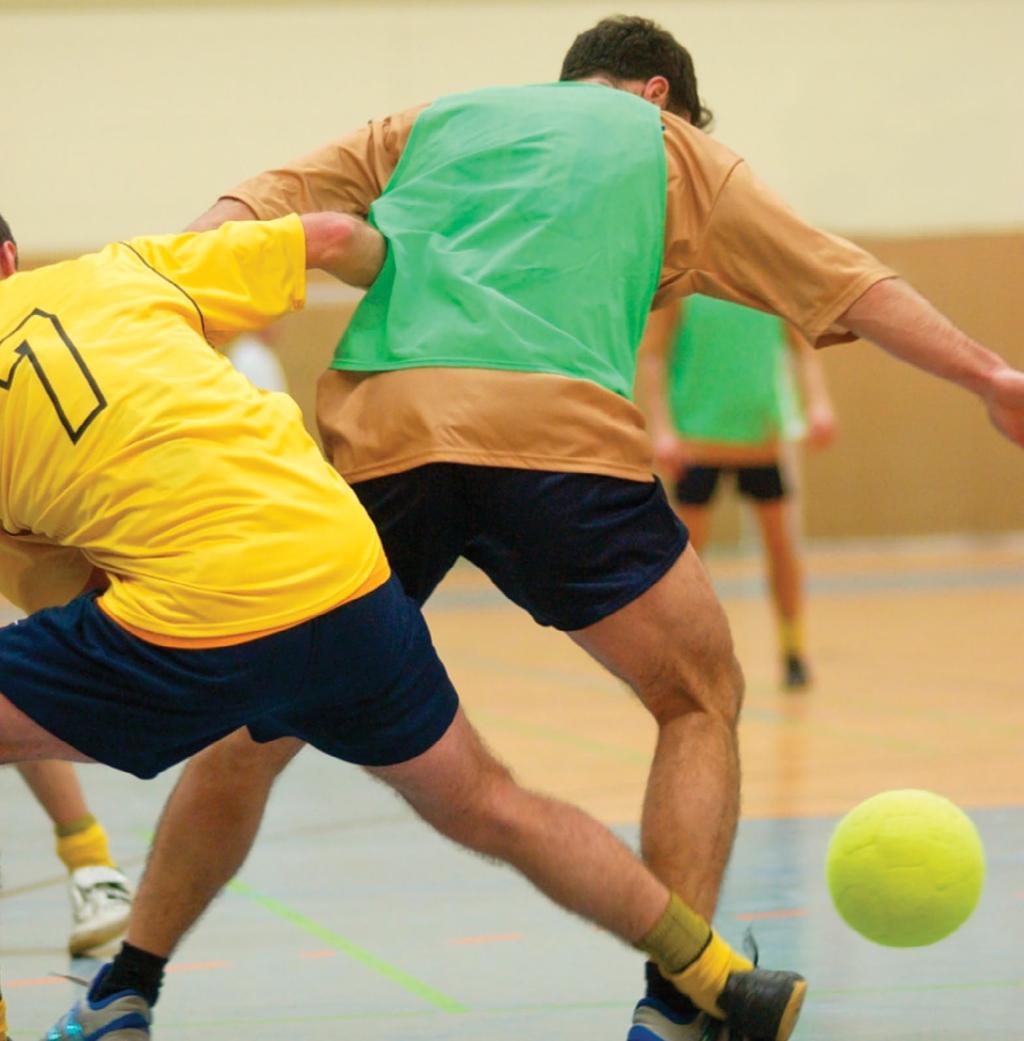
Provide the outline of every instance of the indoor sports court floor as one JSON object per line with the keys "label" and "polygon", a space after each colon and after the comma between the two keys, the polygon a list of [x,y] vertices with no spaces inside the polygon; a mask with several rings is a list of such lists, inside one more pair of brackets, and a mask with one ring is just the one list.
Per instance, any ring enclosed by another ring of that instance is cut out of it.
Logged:
{"label": "indoor sports court floor", "polygon": [[[732,621],[750,685],[743,727],[746,806],[718,924],[733,941],[752,926],[766,964],[797,968],[810,977],[811,992],[796,1038],[835,1041],[958,1041],[969,1036],[1020,1038],[1024,998],[1024,707],[1021,674],[1024,607],[1024,546],[1017,540],[979,543],[903,543],[812,553],[810,631],[819,681],[812,693],[794,696],[777,691],[771,629],[754,558],[712,558],[712,567]],[[641,976],[638,957],[602,934],[550,907],[514,875],[449,846],[418,823],[388,791],[348,768],[306,751],[281,781],[252,860],[177,955],[158,1010],[155,1037],[176,1041],[270,1041],[303,1036],[397,1039],[622,1039]],[[470,569],[458,570],[436,596],[429,613],[435,636],[473,718],[525,781],[581,802],[633,843],[641,788],[653,729],[629,696],[562,637],[536,628]],[[987,847],[990,873],[978,912],[954,937],[927,950],[875,948],[845,927],[831,908],[822,878],[825,846],[836,816],[869,794],[892,787],[927,787],[943,792],[969,809]],[[35,1041],[71,1000],[74,986],[49,974],[70,971],[63,948],[68,916],[64,884],[46,823],[12,769],[0,771],[0,840],[5,890],[0,901],[0,957],[16,1041]],[[92,803],[110,830],[123,866],[137,874],[169,776],[147,784],[89,767],[83,772]],[[96,965],[76,963],[70,970],[89,975]]]}

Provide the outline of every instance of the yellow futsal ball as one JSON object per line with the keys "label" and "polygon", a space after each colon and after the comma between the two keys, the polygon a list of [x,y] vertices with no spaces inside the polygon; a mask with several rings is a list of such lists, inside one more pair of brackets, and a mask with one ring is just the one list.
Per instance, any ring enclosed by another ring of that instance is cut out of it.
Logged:
{"label": "yellow futsal ball", "polygon": [[887,946],[906,947],[929,945],[952,933],[970,916],[980,898],[985,872],[984,850],[976,828],[967,815],[948,799],[925,790],[905,789],[881,793],[856,806],[837,824],[827,852],[827,880],[835,907],[847,924],[868,939]]}

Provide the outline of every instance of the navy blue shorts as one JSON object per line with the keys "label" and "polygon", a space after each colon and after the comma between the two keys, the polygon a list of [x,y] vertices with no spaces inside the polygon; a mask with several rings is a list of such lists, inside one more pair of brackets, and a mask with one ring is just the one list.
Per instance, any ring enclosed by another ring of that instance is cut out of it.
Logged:
{"label": "navy blue shorts", "polygon": [[421,613],[394,577],[377,590],[299,625],[259,639],[222,648],[174,649],[148,644],[117,625],[95,604],[96,594],[81,596],[64,607],[45,610],[0,630],[0,692],[32,720],[88,757],[146,779],[245,725],[259,742],[293,735],[339,759],[366,766],[390,765],[415,757],[433,746],[451,724],[458,706],[458,697],[435,651]]}
{"label": "navy blue shorts", "polygon": [[434,463],[352,485],[376,525],[395,573],[416,602],[423,604],[460,555],[480,567],[508,598],[528,611],[538,623],[566,631],[583,629],[631,602],[658,581],[685,550],[688,534],[668,503],[660,483],[631,481],[607,476],[563,473],[445,463]]}
{"label": "navy blue shorts", "polygon": [[728,467],[694,466],[687,468],[677,483],[676,494],[678,501],[685,505],[706,505],[713,497],[721,473],[731,471],[736,472],[738,488],[741,494],[756,501],[769,502],[782,500],[788,493],[779,465],[773,463],[765,465],[752,465]]}

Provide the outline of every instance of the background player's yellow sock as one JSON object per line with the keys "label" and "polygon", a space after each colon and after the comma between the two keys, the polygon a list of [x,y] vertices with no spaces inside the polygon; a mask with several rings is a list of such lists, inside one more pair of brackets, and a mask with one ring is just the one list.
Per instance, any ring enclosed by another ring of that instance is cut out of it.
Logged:
{"label": "background player's yellow sock", "polygon": [[107,835],[104,828],[91,814],[76,821],[55,828],[57,839],[56,847],[58,855],[70,873],[82,867],[104,866],[115,867],[109,851]]}
{"label": "background player's yellow sock", "polygon": [[779,618],[778,623],[778,630],[781,653],[784,657],[789,656],[803,657],[805,652],[805,639],[803,622],[801,618],[791,619]]}

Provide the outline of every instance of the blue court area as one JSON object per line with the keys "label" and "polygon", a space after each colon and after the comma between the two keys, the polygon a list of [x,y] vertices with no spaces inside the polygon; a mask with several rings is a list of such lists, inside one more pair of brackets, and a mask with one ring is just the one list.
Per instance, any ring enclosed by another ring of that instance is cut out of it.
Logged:
{"label": "blue court area", "polygon": [[[765,964],[799,969],[811,986],[796,1041],[960,1041],[969,1037],[1018,1038],[1024,1009],[1024,800],[1018,798],[1024,731],[1019,682],[1020,557],[1015,548],[957,561],[936,555],[814,560],[818,684],[798,701],[776,689],[769,618],[756,591],[756,565],[719,563],[717,571],[749,678],[744,730],[745,812],[720,911],[718,927],[736,943],[752,928]],[[641,982],[641,959],[614,940],[552,907],[511,871],[470,856],[429,832],[386,787],[307,749],[279,781],[258,845],[243,871],[177,953],[157,1011],[154,1038],[175,1041],[274,1041],[303,1035],[384,1039],[622,1041]],[[498,599],[475,571],[457,571],[433,604],[430,623],[472,717],[524,780],[587,806],[635,846],[636,817],[653,731],[633,699],[560,635],[539,629]],[[883,950],[858,937],[833,912],[824,884],[824,858],[831,827],[845,808],[880,789],[908,786],[940,789],[968,808],[988,849],[989,874],[980,907],[953,937],[925,950]],[[93,973],[98,962],[69,963],[65,950],[69,911],[62,866],[53,854],[50,827],[13,769],[0,769],[0,960],[14,1041],[36,1041],[70,1003],[76,988],[52,972]],[[91,806],[105,822],[122,867],[136,878],[173,773],[147,783],[91,766],[81,771]]]}
{"label": "blue court area", "polygon": [[[622,1037],[639,978],[638,958],[603,934],[554,910],[510,872],[464,854],[428,832],[386,789],[314,752],[305,752],[282,779],[259,845],[243,874],[188,940],[177,958],[158,1009],[157,1036],[197,1041],[217,1036],[264,1041],[324,1030],[371,1039],[610,1038]],[[749,820],[742,825],[721,911],[720,927],[735,940],[753,928],[765,962],[797,967],[809,977],[812,990],[796,1037],[852,1041],[946,1041],[973,1035],[1018,1037],[1024,990],[1020,937],[1024,931],[1024,809],[1008,808],[973,812],[987,848],[990,872],[979,911],[954,937],[926,950],[886,950],[862,941],[835,916],[824,887],[822,864],[832,820]],[[10,770],[0,774],[5,839],[2,953],[15,1041],[38,1037],[71,999],[72,984],[46,979],[54,970],[91,974],[92,963],[69,963],[62,949],[68,905],[44,823]],[[98,805],[119,805],[113,841],[126,866],[136,871],[165,781],[144,784],[95,769],[85,776]],[[618,829],[626,841],[635,841],[635,828]]]}

